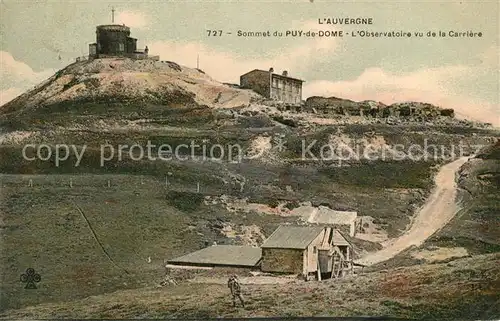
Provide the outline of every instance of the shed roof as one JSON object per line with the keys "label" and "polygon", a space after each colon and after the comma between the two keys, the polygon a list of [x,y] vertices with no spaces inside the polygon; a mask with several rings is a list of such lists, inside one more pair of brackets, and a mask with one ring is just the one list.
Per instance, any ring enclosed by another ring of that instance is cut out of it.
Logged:
{"label": "shed roof", "polygon": [[349,225],[355,222],[357,216],[357,212],[353,211],[343,211],[333,210],[329,208],[320,206],[319,208],[317,221],[319,222],[337,225]]}
{"label": "shed roof", "polygon": [[252,267],[257,265],[261,258],[261,249],[259,248],[248,246],[220,245],[214,245],[168,261],[169,264],[176,264],[216,266],[245,266]]}
{"label": "shed roof", "polygon": [[353,224],[356,220],[357,216],[357,212],[353,211],[343,211],[333,210],[327,207],[323,206],[316,207],[312,206],[301,206],[292,210],[292,214],[300,216],[311,223],[317,223],[335,225],[349,225]]}
{"label": "shed roof", "polygon": [[350,244],[342,234],[341,232],[340,232],[336,229],[333,230],[332,243],[333,245],[350,246]]}
{"label": "shed roof", "polygon": [[320,234],[324,227],[316,226],[308,227],[310,226],[291,226],[281,225],[276,229],[266,241],[262,244],[261,248],[277,248],[300,249],[304,249]]}

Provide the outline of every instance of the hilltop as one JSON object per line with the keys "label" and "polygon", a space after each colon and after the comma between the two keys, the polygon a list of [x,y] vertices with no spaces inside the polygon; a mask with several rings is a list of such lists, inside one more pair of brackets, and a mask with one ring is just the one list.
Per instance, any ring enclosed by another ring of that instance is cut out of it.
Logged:
{"label": "hilltop", "polygon": [[[106,103],[118,101],[124,104],[131,103],[183,106],[197,105],[215,108],[225,108],[236,107],[249,104],[257,95],[250,91],[236,89],[213,80],[201,70],[188,68],[169,61],[137,60],[126,58],[102,58],[76,62],[58,71],[54,75],[31,90],[2,106],[1,113],[6,114],[14,112],[26,112],[30,109],[35,109],[67,103],[101,102]],[[47,108],[44,112],[51,112]]]}
{"label": "hilltop", "polygon": [[[484,124],[455,119],[453,109],[444,109],[427,103],[415,102],[396,103],[389,105],[374,101],[357,102],[337,97],[309,97],[299,109],[265,99],[251,90],[241,89],[236,85],[217,82],[201,70],[182,66],[170,61],[140,60],[114,57],[77,61],[60,70],[37,86],[0,107],[0,123],[4,133],[9,131],[60,127],[72,128],[78,125],[103,129],[111,127],[129,125],[136,128],[149,126],[166,122],[170,125],[182,120],[182,126],[189,127],[195,120],[197,125],[214,125],[215,119],[221,119],[226,123],[228,118],[254,119],[266,127],[281,125],[300,127],[354,124],[377,124],[422,126],[485,127]],[[189,119],[181,119],[184,114]],[[242,128],[253,125],[247,123]]]}

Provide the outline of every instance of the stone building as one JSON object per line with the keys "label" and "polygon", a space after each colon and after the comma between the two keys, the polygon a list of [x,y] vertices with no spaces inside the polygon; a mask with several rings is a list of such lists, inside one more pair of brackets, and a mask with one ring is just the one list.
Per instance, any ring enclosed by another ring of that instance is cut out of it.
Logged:
{"label": "stone building", "polygon": [[108,25],[100,25],[96,27],[96,42],[89,45],[89,59],[112,57],[126,57],[136,59],[140,59],[159,60],[159,56],[150,56],[148,51],[149,51],[147,46],[142,50],[137,50],[137,39],[130,36],[130,28],[124,25],[114,24]]}
{"label": "stone building", "polygon": [[116,56],[125,55],[133,53],[137,50],[137,39],[130,37],[130,28],[124,25],[101,25],[96,27],[96,43],[89,46],[95,47],[95,55],[105,55]]}
{"label": "stone building", "polygon": [[295,78],[289,77],[287,71],[285,71],[281,74],[274,73],[274,69],[270,67],[269,71],[255,69],[245,74],[240,76],[240,87],[246,89],[251,89],[263,96],[287,104],[300,105],[302,101],[302,83],[305,81]]}

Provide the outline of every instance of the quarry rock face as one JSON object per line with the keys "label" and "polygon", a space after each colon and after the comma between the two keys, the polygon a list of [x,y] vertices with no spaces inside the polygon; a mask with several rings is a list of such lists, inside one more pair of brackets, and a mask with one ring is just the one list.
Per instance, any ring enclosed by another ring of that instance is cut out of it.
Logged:
{"label": "quarry rock face", "polygon": [[391,116],[400,117],[422,117],[428,119],[436,118],[440,116],[454,117],[454,109],[443,109],[428,103],[414,102],[409,102],[397,103],[390,105],[386,105],[380,102],[370,101],[366,101],[356,102],[351,100],[334,97],[324,97],[314,96],[308,98],[305,103],[305,110],[315,112],[322,114],[332,114],[350,116],[369,116],[377,118],[386,118]]}

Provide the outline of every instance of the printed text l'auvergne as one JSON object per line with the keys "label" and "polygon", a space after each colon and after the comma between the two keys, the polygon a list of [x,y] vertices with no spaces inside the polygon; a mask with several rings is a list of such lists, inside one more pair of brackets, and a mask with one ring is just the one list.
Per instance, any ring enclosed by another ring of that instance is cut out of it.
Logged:
{"label": "printed text l'auvergne", "polygon": [[373,23],[373,18],[369,17],[326,17],[324,18],[318,18],[318,24],[343,25],[372,25]]}

